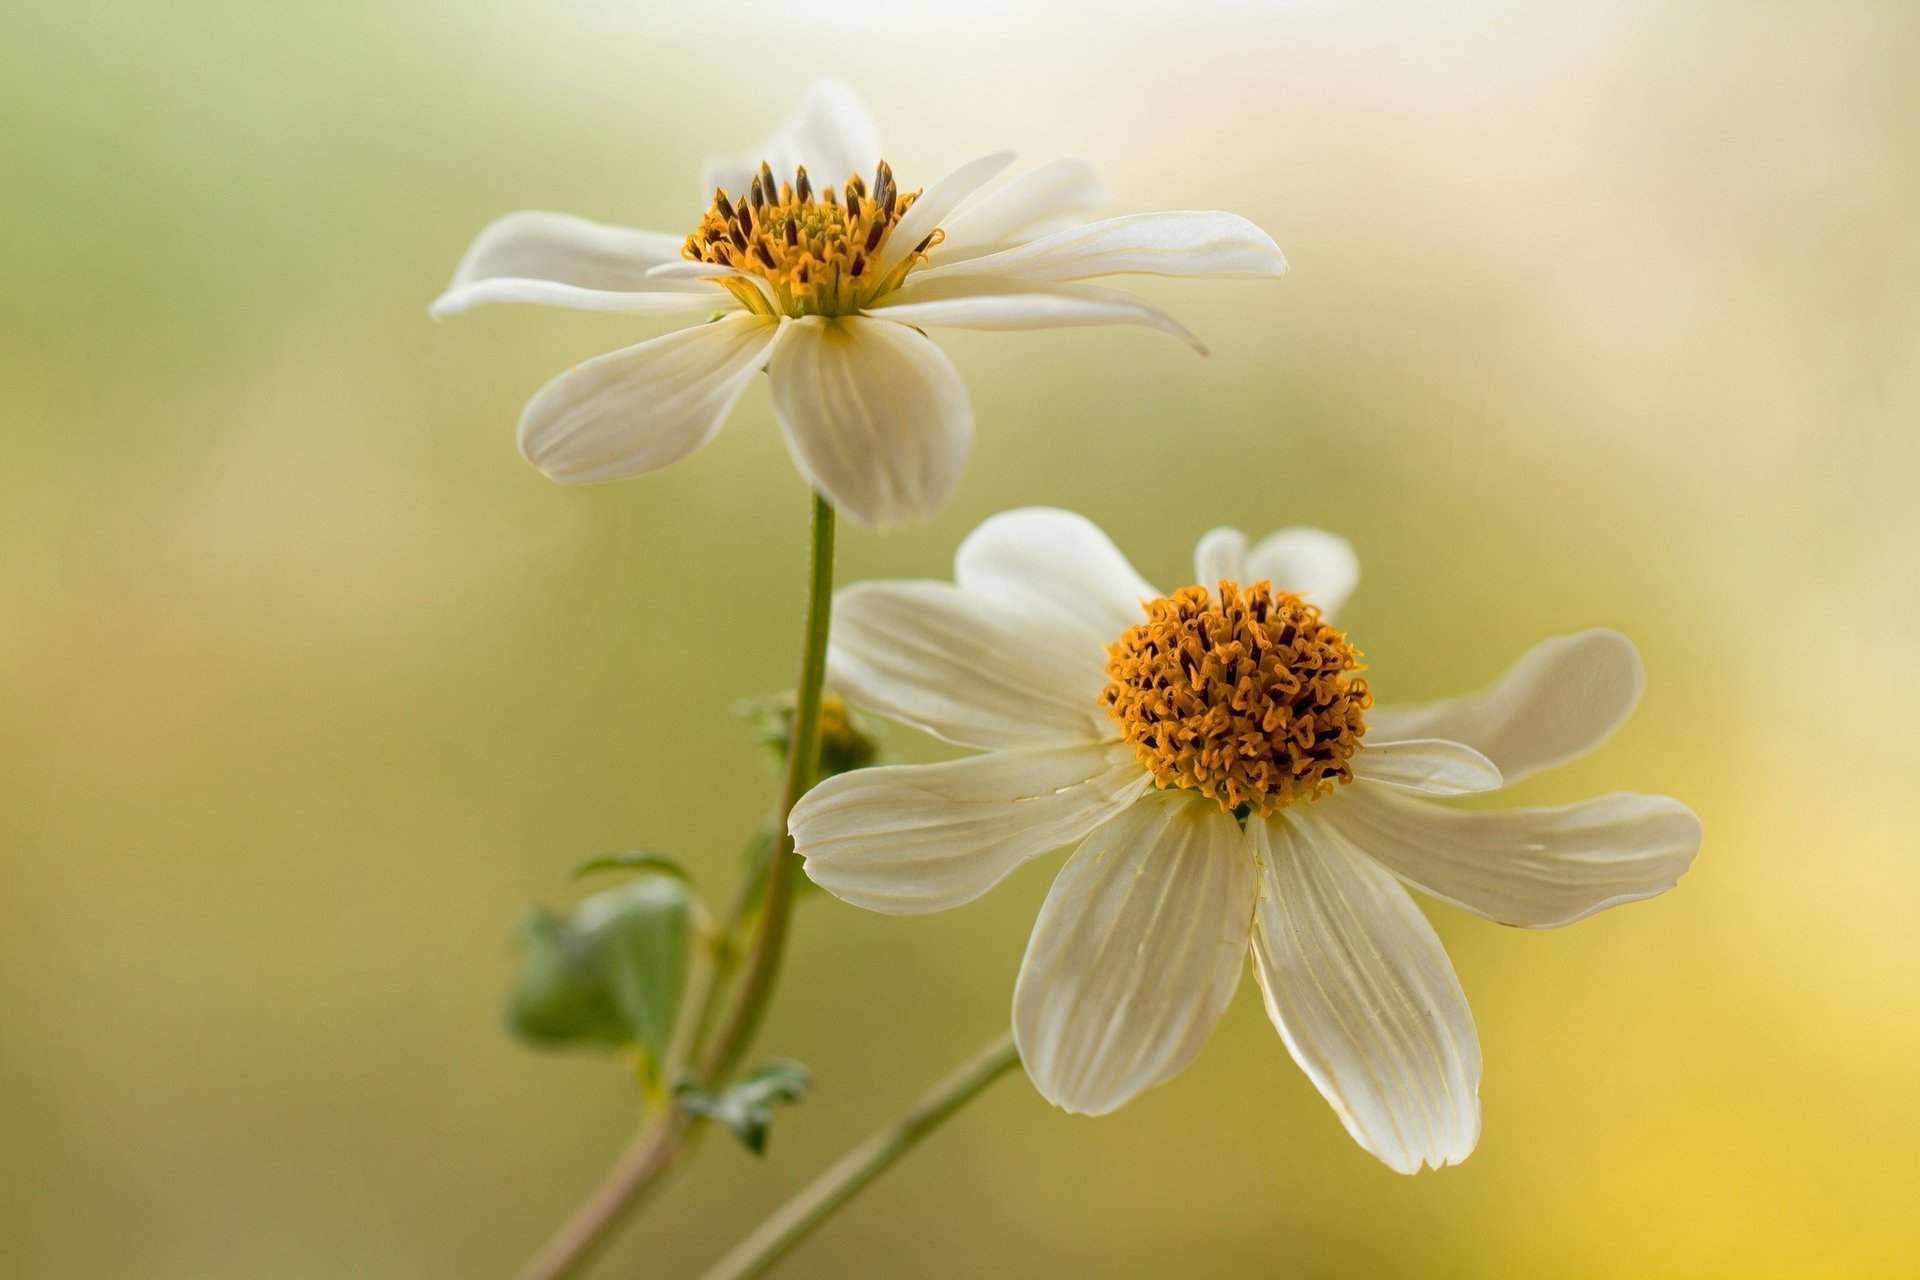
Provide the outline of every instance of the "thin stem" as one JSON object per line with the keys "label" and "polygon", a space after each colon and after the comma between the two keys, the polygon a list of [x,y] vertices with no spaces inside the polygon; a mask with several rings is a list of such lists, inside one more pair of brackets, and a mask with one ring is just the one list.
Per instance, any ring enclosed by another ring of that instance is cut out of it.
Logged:
{"label": "thin stem", "polygon": [[616,1224],[641,1201],[671,1164],[683,1146],[693,1120],[679,1106],[669,1104],[646,1124],[592,1194],[519,1273],[519,1280],[558,1280],[575,1274],[608,1239]]}
{"label": "thin stem", "polygon": [[[742,975],[721,1028],[700,1052],[689,1074],[693,1084],[704,1088],[730,1071],[749,1047],[769,1002],[782,960],[793,897],[793,843],[785,828],[792,808],[812,785],[817,769],[820,718],[832,600],[835,510],[824,497],[813,494],[809,586],[802,657],[785,772],[777,816],[780,834],[767,866],[763,906]],[[518,1280],[563,1280],[576,1275],[609,1238],[616,1227],[672,1166],[703,1122],[671,1103],[644,1125],[603,1181],[522,1271]]]}
{"label": "thin stem", "polygon": [[750,1045],[770,1001],[783,956],[794,890],[793,841],[787,826],[791,810],[813,784],[818,767],[820,719],[831,617],[836,510],[816,491],[813,501],[810,582],[805,638],[774,849],[768,862],[760,928],[750,948],[735,1000],[725,1021],[696,1068],[696,1079],[704,1083],[729,1073]]}
{"label": "thin stem", "polygon": [[763,1273],[865,1187],[1020,1060],[1011,1036],[1005,1034],[928,1091],[904,1115],[873,1134],[819,1175],[704,1274],[703,1280],[745,1280]]}

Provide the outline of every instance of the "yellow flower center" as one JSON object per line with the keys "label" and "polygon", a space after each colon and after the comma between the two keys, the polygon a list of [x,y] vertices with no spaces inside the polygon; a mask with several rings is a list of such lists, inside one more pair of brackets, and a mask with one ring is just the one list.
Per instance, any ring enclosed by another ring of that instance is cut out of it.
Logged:
{"label": "yellow flower center", "polygon": [[1350,763],[1365,731],[1364,713],[1372,704],[1358,650],[1310,604],[1263,581],[1244,588],[1222,581],[1217,604],[1204,587],[1192,586],[1146,604],[1147,620],[1130,628],[1107,648],[1109,682],[1100,700],[1160,786],[1198,790],[1230,812],[1267,816],[1296,800],[1316,798],[1353,779]]}
{"label": "yellow flower center", "polygon": [[717,279],[751,310],[768,314],[836,316],[855,312],[898,285],[942,235],[937,229],[882,273],[875,266],[896,226],[921,192],[899,193],[889,164],[881,161],[871,190],[858,174],[846,181],[843,194],[829,187],[816,193],[804,167],[797,169],[792,182],[777,183],[764,161],[744,198],[733,201],[725,190],[717,190],[710,208],[682,248],[686,259],[728,266],[764,282],[772,290],[773,300],[752,280],[729,276]]}

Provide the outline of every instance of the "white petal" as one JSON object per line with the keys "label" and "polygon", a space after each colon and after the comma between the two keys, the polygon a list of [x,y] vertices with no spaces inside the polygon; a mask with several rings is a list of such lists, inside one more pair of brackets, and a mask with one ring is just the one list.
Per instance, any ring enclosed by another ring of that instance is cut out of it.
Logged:
{"label": "white petal", "polygon": [[713,280],[724,278],[743,278],[759,282],[762,278],[724,264],[680,258],[655,265],[646,272],[646,281],[657,285],[665,282],[677,285],[686,281]]}
{"label": "white petal", "polygon": [[818,489],[862,525],[881,526],[933,515],[957,483],[972,442],[973,418],[964,383],[950,361],[928,338],[904,325],[856,316],[833,319],[810,317],[792,323],[770,367],[774,406],[796,464]]}
{"label": "white petal", "polygon": [[1497,790],[1503,784],[1499,770],[1478,752],[1462,744],[1439,739],[1416,739],[1377,743],[1364,739],[1352,762],[1354,777],[1435,795],[1462,795]]}
{"label": "white petal", "polygon": [[1258,877],[1248,845],[1232,817],[1192,792],[1154,790],[1089,836],[1058,876],[1041,911],[1022,966],[1014,997],[1014,1032],[1023,1062],[1037,1089],[1054,1104],[1083,1115],[1108,1113],[1151,1086],[1169,1079],[1195,1058],[1232,997],[1244,966]]}
{"label": "white petal", "polygon": [[1596,629],[1544,641],[1530,650],[1490,687],[1473,694],[1419,707],[1375,709],[1367,718],[1375,740],[1436,737],[1471,745],[1495,763],[1508,783],[1587,753],[1606,739],[1630,714],[1641,693],[1645,677],[1637,650],[1625,636],[1611,630]]}
{"label": "white petal", "polygon": [[1076,158],[1057,158],[1026,171],[1000,189],[947,221],[945,238],[935,253],[937,262],[949,262],[1028,240],[1072,225],[1107,202],[1107,190],[1089,164]]}
{"label": "white petal", "polygon": [[1245,570],[1247,539],[1238,529],[1220,527],[1210,531],[1202,537],[1195,550],[1195,583],[1213,592],[1221,581],[1239,584],[1249,582]]}
{"label": "white petal", "polygon": [[[452,289],[439,296],[430,307],[430,315],[437,319],[461,313],[483,305],[505,303],[548,305],[580,310],[646,314],[701,312],[727,312],[741,309],[737,300],[723,289],[707,286],[698,281],[677,282],[674,288],[645,292],[592,290],[541,280],[497,277]],[[701,287],[685,288],[686,283]]]}
{"label": "white petal", "polygon": [[1172,276],[1274,276],[1284,272],[1285,262],[1270,237],[1242,217],[1221,212],[1166,212],[1129,215],[1069,228],[1006,250],[945,265],[933,264],[920,270],[927,277],[948,274],[999,275],[1019,279],[1049,281],[1075,280],[1110,274],[1136,273]]}
{"label": "white petal", "polygon": [[1618,793],[1567,806],[1496,811],[1465,811],[1357,782],[1317,805],[1327,822],[1370,857],[1429,894],[1505,925],[1539,928],[1562,926],[1611,906],[1654,896],[1673,887],[1695,859],[1702,835],[1699,819],[1681,803],[1667,797]]}
{"label": "white petal", "polygon": [[940,582],[866,582],[837,592],[829,653],[830,681],[857,705],[963,745],[988,748],[1090,743],[1118,737],[1098,699],[1107,681],[1104,651],[1073,634],[1035,623],[1004,606]]}
{"label": "white petal", "polygon": [[[1247,555],[1248,581],[1268,580],[1278,590],[1294,593],[1319,606],[1325,618],[1332,619],[1357,585],[1360,571],[1357,557],[1346,539],[1318,529],[1303,527],[1286,528],[1262,539]],[[1420,736],[1448,736],[1440,733]]]}
{"label": "white petal", "polygon": [[1192,333],[1163,311],[1124,293],[1082,284],[1024,282],[992,277],[950,276],[923,282],[910,275],[905,285],[868,310],[868,314],[917,327],[938,326],[1004,331],[1122,324],[1139,325],[1169,334],[1204,355],[1207,349]]}
{"label": "white petal", "polygon": [[856,174],[870,181],[881,158],[879,131],[871,112],[855,90],[839,79],[823,78],[812,83],[793,116],[761,144],[731,160],[710,160],[703,172],[703,200],[719,187],[737,196],[745,192],[763,160],[779,180],[792,180],[796,167],[805,166],[816,187],[837,186]]}
{"label": "white petal", "polygon": [[1069,845],[1140,796],[1152,782],[1128,745],[1108,744],[993,753],[941,764],[886,766],[846,772],[821,782],[792,810],[791,829],[810,878],[850,904],[893,914],[916,914],[946,909],[977,899],[1029,859]]}
{"label": "white petal", "polygon": [[1255,968],[1270,1016],[1290,1051],[1360,1145],[1400,1173],[1460,1162],[1474,1149],[1479,1133],[1480,1053],[1470,1011],[1448,958],[1430,925],[1399,884],[1305,812],[1249,824],[1263,861],[1263,888],[1254,940]]}
{"label": "white petal", "polygon": [[873,275],[883,278],[918,245],[929,237],[968,198],[1013,160],[1013,152],[999,150],[966,162],[926,187],[896,225],[876,257]]}
{"label": "white petal", "polygon": [[1104,656],[1104,647],[1146,617],[1141,604],[1162,594],[1139,576],[1107,536],[1092,522],[1072,512],[1048,508],[1027,508],[1000,513],[983,522],[965,539],[956,553],[955,575],[958,585],[970,594],[1001,603],[1023,617],[1081,637]]}
{"label": "white petal", "polygon": [[650,269],[679,259],[683,237],[598,223],[561,213],[530,210],[505,215],[481,231],[458,266],[446,292],[432,304],[431,313],[438,318],[492,302],[525,302],[614,311],[666,311],[729,306],[726,292],[690,281],[665,281],[649,278]]}
{"label": "white petal", "polygon": [[751,376],[764,365],[780,331],[779,323],[765,317],[737,314],[586,361],[546,384],[525,407],[518,427],[521,453],[553,479],[571,482],[599,481],[643,474],[682,459],[713,437]]}

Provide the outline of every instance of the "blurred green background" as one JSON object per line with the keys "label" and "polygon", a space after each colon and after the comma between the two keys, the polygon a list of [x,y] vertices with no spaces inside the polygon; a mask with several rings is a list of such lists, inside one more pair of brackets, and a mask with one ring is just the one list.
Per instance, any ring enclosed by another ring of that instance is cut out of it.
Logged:
{"label": "blurred green background", "polygon": [[[1110,175],[1117,209],[1228,207],[1271,230],[1295,268],[1282,283],[1143,283],[1214,346],[1210,361],[1146,331],[940,335],[973,387],[979,448],[955,501],[930,526],[843,539],[842,576],[941,575],[962,534],[994,510],[1041,501],[1093,515],[1157,582],[1178,586],[1204,528],[1318,522],[1355,540],[1367,575],[1346,616],[1384,698],[1424,698],[1481,684],[1538,637],[1604,623],[1638,638],[1650,672],[1643,710],[1604,752],[1524,787],[1539,802],[1619,788],[1670,791],[1704,815],[1708,844],[1677,892],[1556,933],[1520,933],[1436,910],[1481,1026],[1486,1136],[1466,1166],[1403,1180],[1357,1149],[1283,1052],[1249,983],[1198,1065],[1110,1119],[1068,1118],[1012,1077],[799,1251],[786,1276],[1858,1276],[1920,1273],[1913,1152],[1920,1135],[1919,585],[1920,459],[1920,11],[1907,3],[919,6],[42,3],[0,2],[0,857],[0,1273],[36,1279],[505,1276],[601,1173],[630,1131],[635,1101],[607,1063],[529,1052],[498,1030],[514,918],[586,855],[646,843],[679,851],[719,893],[773,779],[729,707],[791,679],[807,509],[757,385],[717,443],[666,475],[585,490],[549,484],[515,455],[520,403],[561,366],[665,327],[626,317],[501,308],[435,326],[425,309],[478,227],[526,205],[667,229],[692,225],[700,159],[757,140],[818,71],[841,73],[871,98],[907,186],[992,146],[1085,155]],[[816,1169],[1003,1025],[1026,932],[1056,864],[1048,860],[966,910],[897,920],[810,898],[764,1049],[810,1063],[818,1092],[779,1122],[763,1162],[718,1139],[607,1261],[604,1275],[690,1275]]]}

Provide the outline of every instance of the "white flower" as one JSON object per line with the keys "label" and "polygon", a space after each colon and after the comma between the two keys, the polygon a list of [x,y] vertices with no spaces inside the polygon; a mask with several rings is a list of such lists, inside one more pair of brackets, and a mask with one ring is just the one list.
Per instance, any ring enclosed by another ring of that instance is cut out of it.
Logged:
{"label": "white flower", "polygon": [[1242,217],[1220,212],[1150,212],[1082,224],[1080,216],[1105,201],[1101,184],[1084,163],[1066,158],[1037,166],[970,206],[965,203],[1012,160],[1004,151],[969,161],[919,192],[901,192],[881,154],[874,119],[852,89],[827,79],[812,86],[794,117],[760,147],[704,174],[713,203],[690,237],[610,226],[559,213],[526,210],[500,218],[480,233],[431,311],[438,317],[497,302],[528,302],[606,311],[721,313],[717,319],[587,361],[546,384],[525,408],[518,432],[524,456],[556,480],[597,481],[648,473],[685,457],[713,437],[752,375],[764,368],[771,376],[774,407],[790,452],[807,479],[856,520],[875,526],[931,514],[952,492],[969,449],[973,418],[960,374],[921,330],[932,325],[997,331],[1116,324],[1146,325],[1203,348],[1176,320],[1146,302],[1080,281],[1117,274],[1278,276],[1286,264],[1269,237]]}
{"label": "white flower", "polygon": [[791,828],[810,877],[845,901],[889,913],[933,912],[975,899],[1034,856],[1076,845],[1041,909],[1014,993],[1014,1030],[1026,1068],[1042,1094],[1072,1112],[1103,1114],[1178,1072],[1195,1056],[1235,992],[1249,948],[1271,1021],[1357,1142],[1401,1173],[1463,1160],[1478,1140],[1480,1055],[1470,1011],[1437,936],[1399,881],[1496,922],[1552,927],[1669,889],[1694,859],[1701,828],[1689,809],[1669,798],[1621,793],[1561,807],[1469,812],[1427,798],[1489,791],[1597,747],[1628,715],[1643,685],[1638,652],[1621,634],[1598,629],[1542,642],[1482,692],[1420,708],[1373,709],[1355,649],[1325,619],[1356,586],[1358,566],[1346,541],[1313,529],[1286,529],[1251,547],[1236,530],[1214,530],[1198,545],[1195,586],[1162,598],[1091,523],[1071,513],[1034,508],[990,518],[960,546],[955,581],[857,584],[837,597],[830,679],[854,702],[985,754],[946,763],[868,768],[823,781],[793,811]]}

